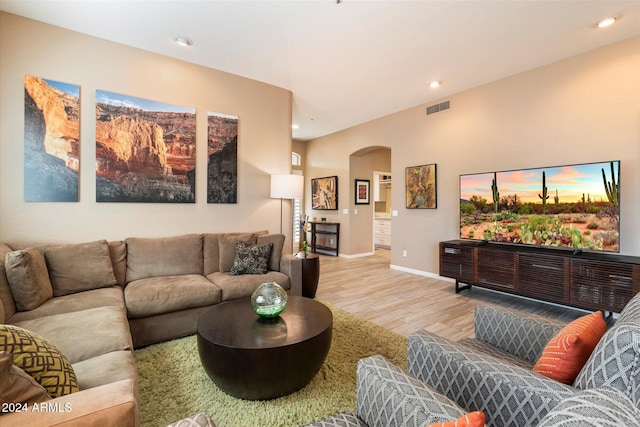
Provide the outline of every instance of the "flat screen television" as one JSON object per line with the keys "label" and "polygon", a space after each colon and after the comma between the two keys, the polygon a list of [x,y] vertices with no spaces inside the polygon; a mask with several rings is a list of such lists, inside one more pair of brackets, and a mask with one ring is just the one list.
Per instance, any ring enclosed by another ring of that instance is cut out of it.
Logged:
{"label": "flat screen television", "polygon": [[566,248],[577,250],[619,252],[620,174],[620,161],[604,162],[471,174],[460,175],[460,238],[492,242]]}

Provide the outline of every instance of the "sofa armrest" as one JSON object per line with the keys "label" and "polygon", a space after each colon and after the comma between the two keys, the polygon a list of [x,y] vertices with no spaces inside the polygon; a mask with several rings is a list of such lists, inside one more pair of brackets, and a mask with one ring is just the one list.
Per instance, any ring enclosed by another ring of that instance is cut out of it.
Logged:
{"label": "sofa armrest", "polygon": [[522,359],[535,363],[548,343],[565,325],[563,323],[501,308],[486,306],[475,306],[475,337]]}
{"label": "sofa armrest", "polygon": [[36,404],[31,405],[23,411],[10,413],[0,416],[0,423],[4,427],[19,427],[28,426],[32,427],[49,426],[82,427],[90,426],[111,427],[138,427],[140,423],[139,410],[135,397],[135,386],[132,380],[128,379],[85,390]]}
{"label": "sofa armrest", "polygon": [[298,296],[302,296],[302,260],[294,255],[285,254],[281,257],[280,264],[280,272],[286,274],[289,278],[291,287],[289,291],[290,295]]}
{"label": "sofa armrest", "polygon": [[469,411],[483,411],[487,419],[487,425],[499,425],[517,427],[535,425],[562,399],[573,395],[577,392],[576,388],[560,383],[526,369],[505,363],[498,359],[475,353],[473,349],[430,333],[426,331],[418,331],[409,336],[408,362],[410,374],[450,398]]}
{"label": "sofa armrest", "polygon": [[421,427],[432,423],[455,420],[464,414],[464,410],[451,400],[436,392],[391,363],[382,356],[378,355],[362,359],[358,362],[357,375],[356,413],[368,426],[385,425],[396,425]]}

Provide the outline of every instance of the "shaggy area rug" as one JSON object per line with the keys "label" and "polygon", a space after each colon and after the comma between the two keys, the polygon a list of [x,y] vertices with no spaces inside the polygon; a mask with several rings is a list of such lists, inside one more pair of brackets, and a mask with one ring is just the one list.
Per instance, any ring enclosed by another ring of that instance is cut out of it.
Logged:
{"label": "shaggy area rug", "polygon": [[267,401],[246,401],[232,397],[219,390],[207,375],[200,363],[195,335],[150,346],[134,351],[138,373],[139,395],[142,427],[165,426],[180,419],[202,412],[209,414],[217,427],[290,426],[300,426],[325,416],[347,410],[355,411],[356,387],[356,366],[359,359],[376,354],[381,354],[403,369],[407,368],[407,339],[386,329],[325,303],[333,312],[333,333],[331,347],[324,364],[318,373],[306,387],[290,395]]}

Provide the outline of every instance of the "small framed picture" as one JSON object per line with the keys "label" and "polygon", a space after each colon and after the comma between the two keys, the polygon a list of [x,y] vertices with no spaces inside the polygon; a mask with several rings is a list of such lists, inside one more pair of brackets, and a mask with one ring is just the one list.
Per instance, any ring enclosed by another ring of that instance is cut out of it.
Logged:
{"label": "small framed picture", "polygon": [[312,178],[311,182],[312,192],[312,209],[317,210],[338,210],[338,176],[329,176],[331,177]]}
{"label": "small framed picture", "polygon": [[370,180],[355,179],[355,205],[366,205],[370,204]]}

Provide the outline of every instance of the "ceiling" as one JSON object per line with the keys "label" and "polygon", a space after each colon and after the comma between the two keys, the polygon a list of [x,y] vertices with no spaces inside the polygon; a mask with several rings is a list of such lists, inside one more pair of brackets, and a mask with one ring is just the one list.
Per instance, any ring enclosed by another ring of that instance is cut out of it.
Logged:
{"label": "ceiling", "polygon": [[[0,0],[0,10],[116,42],[253,79],[291,90],[293,94],[293,123],[300,127],[292,131],[294,139],[309,140],[411,107],[436,101],[458,92],[640,34],[640,1],[592,0],[513,0],[509,1],[407,0],[337,0],[187,1],[128,1]],[[595,23],[609,14],[621,18],[611,28],[597,29]],[[181,47],[173,42],[178,35],[193,39],[193,46]],[[443,82],[438,89],[430,89],[429,83],[435,80]]]}

